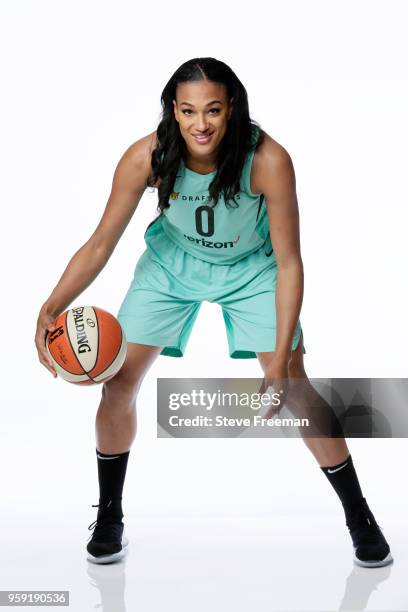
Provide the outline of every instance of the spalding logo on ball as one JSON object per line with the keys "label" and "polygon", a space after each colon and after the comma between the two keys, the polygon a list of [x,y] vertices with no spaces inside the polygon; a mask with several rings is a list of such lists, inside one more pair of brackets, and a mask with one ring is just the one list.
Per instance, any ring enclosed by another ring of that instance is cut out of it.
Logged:
{"label": "spalding logo on ball", "polygon": [[46,340],[46,347],[49,356],[57,373],[65,380],[72,383],[82,385],[91,385],[105,382],[112,378],[120,369],[125,361],[127,349],[127,343],[124,331],[119,322],[112,314],[100,308],[91,306],[82,306],[67,310],[53,321],[54,331],[48,333]]}

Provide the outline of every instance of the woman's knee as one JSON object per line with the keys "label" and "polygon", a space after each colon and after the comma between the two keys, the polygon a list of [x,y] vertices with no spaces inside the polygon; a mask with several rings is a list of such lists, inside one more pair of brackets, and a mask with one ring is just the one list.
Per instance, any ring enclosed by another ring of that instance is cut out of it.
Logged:
{"label": "woman's knee", "polygon": [[104,383],[102,389],[102,398],[104,402],[115,406],[131,404],[135,402],[141,382],[141,380],[133,379],[129,380],[119,375],[119,373],[114,377]]}
{"label": "woman's knee", "polygon": [[114,406],[127,405],[133,404],[136,399],[143,378],[143,374],[138,374],[126,367],[122,367],[115,376],[103,384],[102,393],[102,398],[104,402]]}
{"label": "woman's knee", "polygon": [[115,376],[103,384],[103,397],[108,401],[134,401],[136,397],[143,379],[154,360],[160,352],[161,348],[158,347],[128,343],[128,348],[126,357],[124,363],[121,368]]}

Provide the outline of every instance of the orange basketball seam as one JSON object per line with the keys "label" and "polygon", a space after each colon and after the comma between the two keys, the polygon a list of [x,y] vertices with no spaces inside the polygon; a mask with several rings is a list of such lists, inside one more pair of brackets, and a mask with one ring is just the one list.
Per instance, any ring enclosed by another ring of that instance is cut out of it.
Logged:
{"label": "orange basketball seam", "polygon": [[[106,372],[115,360],[119,354],[122,346],[123,338],[123,333],[122,328],[120,328],[121,336],[119,347],[114,357],[111,361],[106,367],[104,371],[105,372]],[[95,381],[96,383],[99,381]]]}

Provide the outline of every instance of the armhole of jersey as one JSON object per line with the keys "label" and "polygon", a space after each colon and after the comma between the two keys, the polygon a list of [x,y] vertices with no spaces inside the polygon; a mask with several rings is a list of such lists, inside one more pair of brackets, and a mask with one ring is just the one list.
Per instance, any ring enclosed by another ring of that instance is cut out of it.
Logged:
{"label": "armhole of jersey", "polygon": [[157,229],[155,227],[154,230],[150,230],[150,228],[162,218],[164,214],[164,213],[163,209],[148,225],[145,230],[144,235],[149,231],[149,235]]}
{"label": "armhole of jersey", "polygon": [[[256,193],[251,190],[251,175],[254,157],[255,157],[256,150],[251,150],[247,155],[244,166],[243,171],[243,179],[244,189],[247,193],[253,197],[258,197],[262,195],[261,193]],[[257,139],[259,132],[259,128],[255,125],[255,135]]]}
{"label": "armhole of jersey", "polygon": [[256,219],[256,223],[257,222],[259,215],[259,214],[261,210],[264,199],[264,194],[260,194],[257,213]]}

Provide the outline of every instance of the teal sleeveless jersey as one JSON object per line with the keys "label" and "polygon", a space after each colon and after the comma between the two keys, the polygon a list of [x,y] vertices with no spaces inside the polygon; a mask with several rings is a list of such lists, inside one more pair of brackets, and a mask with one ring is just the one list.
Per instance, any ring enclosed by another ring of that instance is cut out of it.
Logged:
{"label": "teal sleeveless jersey", "polygon": [[[193,256],[212,263],[221,265],[232,264],[244,258],[265,245],[265,256],[273,255],[270,241],[268,217],[263,194],[251,193],[250,184],[251,169],[255,151],[253,150],[247,154],[240,180],[240,190],[235,196],[235,203],[231,199],[227,208],[222,194],[215,208],[209,200],[209,185],[217,171],[203,175],[188,169],[182,159],[169,201],[169,208],[165,209],[160,219],[164,233],[171,241]],[[254,127],[253,138],[258,137],[258,128]],[[145,235],[147,245],[149,246],[148,239]]]}

